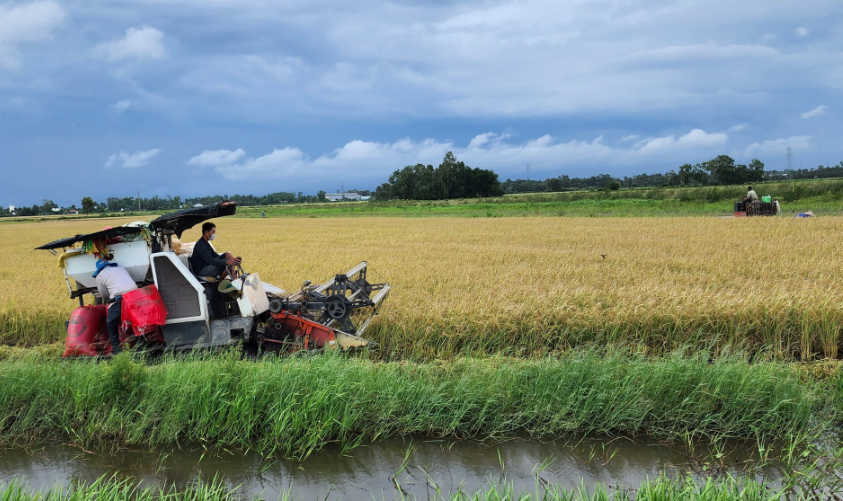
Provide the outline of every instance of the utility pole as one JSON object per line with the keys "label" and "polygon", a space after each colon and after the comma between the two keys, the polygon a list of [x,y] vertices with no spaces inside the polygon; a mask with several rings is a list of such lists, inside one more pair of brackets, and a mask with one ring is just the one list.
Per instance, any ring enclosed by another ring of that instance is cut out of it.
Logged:
{"label": "utility pole", "polygon": [[791,161],[792,153],[790,146],[788,146],[787,149],[787,169],[788,177],[792,179],[791,165]]}
{"label": "utility pole", "polygon": [[138,210],[140,213],[141,209],[141,205],[140,200],[139,189],[138,187],[137,196],[138,206]]}
{"label": "utility pole", "polygon": [[527,181],[531,180],[530,179],[530,167],[529,163],[527,163],[526,168],[526,173]]}
{"label": "utility pole", "polygon": [[342,187],[341,199],[344,200],[345,197],[344,196],[345,192],[344,187],[344,180],[341,185]]}

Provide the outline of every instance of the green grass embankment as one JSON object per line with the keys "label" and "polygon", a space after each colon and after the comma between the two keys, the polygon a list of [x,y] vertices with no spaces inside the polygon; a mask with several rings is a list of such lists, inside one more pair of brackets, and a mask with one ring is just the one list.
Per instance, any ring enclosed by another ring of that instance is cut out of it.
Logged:
{"label": "green grass embankment", "polygon": [[837,371],[821,384],[813,378],[801,378],[787,365],[775,363],[746,363],[737,358],[710,361],[704,356],[648,359],[620,352],[571,352],[556,358],[521,360],[505,358],[469,359],[421,364],[406,362],[380,363],[334,355],[252,361],[238,360],[234,354],[206,359],[168,360],[150,366],[136,363],[125,355],[109,362],[53,362],[22,359],[0,362],[0,443],[11,445],[43,440],[70,440],[85,447],[155,446],[190,442],[212,447],[234,447],[303,458],[330,442],[351,448],[364,441],[416,434],[441,437],[484,439],[526,433],[537,436],[596,433],[643,434],[672,439],[744,438],[766,443],[786,438],[796,442],[813,428],[828,426],[832,410],[840,407],[843,388]]}

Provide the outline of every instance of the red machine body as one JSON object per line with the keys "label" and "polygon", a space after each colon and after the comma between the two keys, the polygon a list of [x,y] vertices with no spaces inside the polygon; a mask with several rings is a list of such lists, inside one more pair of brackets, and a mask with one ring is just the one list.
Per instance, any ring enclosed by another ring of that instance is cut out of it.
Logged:
{"label": "red machine body", "polygon": [[[160,327],[166,322],[167,312],[160,294],[154,284],[123,294],[121,306],[122,324],[120,328],[120,343],[133,345],[136,337],[146,336],[151,343],[163,343],[163,338],[160,333]],[[75,309],[68,324],[67,337],[63,357],[93,357],[111,354],[112,350],[107,329],[107,308],[114,306],[98,305],[89,305]]]}
{"label": "red machine body", "polygon": [[323,325],[294,314],[282,311],[278,313],[272,313],[271,317],[274,322],[273,330],[287,334],[289,341],[277,340],[265,337],[259,340],[259,343],[271,343],[281,345],[292,344],[294,352],[298,346],[302,349],[330,347],[335,346],[336,342],[334,331]]}
{"label": "red machine body", "polygon": [[167,316],[167,311],[162,298],[154,284],[123,294],[121,315],[124,324],[129,321],[135,336],[142,336],[156,331],[161,326],[165,324]]}
{"label": "red machine body", "polygon": [[106,322],[106,305],[90,305],[77,308],[73,311],[68,325],[66,342],[63,357],[89,356],[93,357],[110,354],[112,349],[109,343]]}

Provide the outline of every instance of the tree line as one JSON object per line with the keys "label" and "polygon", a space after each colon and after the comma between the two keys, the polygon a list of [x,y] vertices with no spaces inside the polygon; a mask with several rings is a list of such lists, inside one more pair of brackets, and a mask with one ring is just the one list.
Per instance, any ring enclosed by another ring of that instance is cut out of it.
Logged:
{"label": "tree line", "polygon": [[540,180],[507,180],[502,183],[503,190],[507,193],[520,193],[546,191],[568,191],[597,189],[616,190],[622,188],[667,186],[668,187],[747,184],[767,180],[763,162],[755,158],[746,165],[736,163],[734,159],[726,155],[721,155],[708,161],[695,164],[684,164],[676,170],[671,170],[666,173],[647,174],[645,173],[631,176],[615,177],[608,174],[602,174],[585,178],[572,178],[566,175]]}
{"label": "tree line", "polygon": [[819,179],[843,177],[843,162],[840,162],[838,165],[830,166],[819,165],[816,169],[808,168],[777,170],[766,171],[765,179],[772,180],[781,180],[785,179],[790,180]]}
{"label": "tree line", "polygon": [[[326,201],[326,192],[321,190],[315,195],[306,195],[302,192],[294,193],[282,192],[272,193],[263,196],[247,195],[218,195],[182,198],[178,196],[152,197],[147,198],[127,197],[110,197],[104,202],[98,202],[87,196],[82,198],[79,207],[75,204],[68,207],[60,207],[51,200],[43,200],[41,205],[15,207],[14,213],[7,207],[0,208],[0,217],[17,216],[29,216],[67,214],[73,211],[84,214],[147,211],[160,212],[173,211],[194,207],[198,205],[209,205],[226,200],[232,200],[243,206],[277,205],[291,203],[314,203]],[[346,193],[358,193],[363,196],[371,195],[370,190],[347,190]]]}
{"label": "tree line", "polygon": [[420,164],[408,166],[393,172],[386,182],[377,187],[374,194],[375,199],[379,201],[398,199],[413,200],[441,200],[448,199],[499,196],[504,194],[496,173],[490,170],[468,167],[461,160],[459,162],[450,150],[438,167]]}

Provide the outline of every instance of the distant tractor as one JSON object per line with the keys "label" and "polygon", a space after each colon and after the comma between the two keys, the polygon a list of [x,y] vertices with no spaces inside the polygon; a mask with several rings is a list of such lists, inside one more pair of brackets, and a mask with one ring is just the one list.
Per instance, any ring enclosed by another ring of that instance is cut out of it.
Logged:
{"label": "distant tractor", "polygon": [[776,216],[780,211],[780,207],[777,199],[773,199],[769,196],[764,196],[759,200],[752,201],[746,200],[736,201],[734,204],[734,217],[740,217],[763,216]]}

